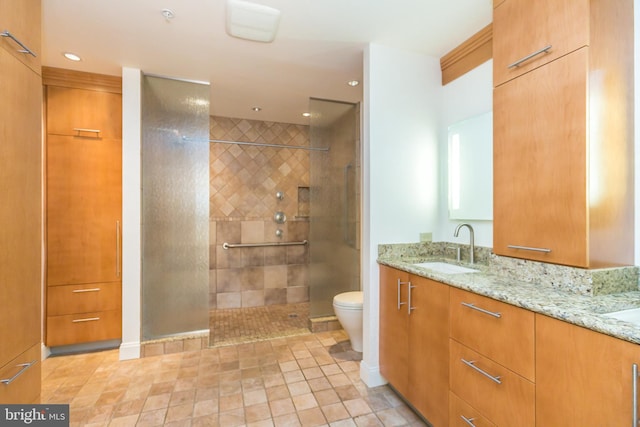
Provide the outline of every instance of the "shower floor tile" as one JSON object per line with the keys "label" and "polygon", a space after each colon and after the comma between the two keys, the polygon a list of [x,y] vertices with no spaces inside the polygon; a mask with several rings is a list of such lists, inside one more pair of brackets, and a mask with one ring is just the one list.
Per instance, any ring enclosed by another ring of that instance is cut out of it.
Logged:
{"label": "shower floor tile", "polygon": [[259,341],[291,336],[310,334],[308,326],[309,314],[309,303],[275,305],[229,309],[218,309],[210,311],[210,346],[212,347]]}

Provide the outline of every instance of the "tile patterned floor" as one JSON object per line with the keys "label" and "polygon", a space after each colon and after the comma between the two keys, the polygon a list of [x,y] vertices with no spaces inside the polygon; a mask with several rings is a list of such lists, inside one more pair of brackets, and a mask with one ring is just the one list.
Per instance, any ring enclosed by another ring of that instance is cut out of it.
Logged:
{"label": "tile patterned floor", "polygon": [[205,426],[234,427],[303,426],[361,427],[368,426],[422,426],[426,425],[386,386],[367,388],[359,379],[359,354],[351,350],[344,331],[341,330],[150,357],[119,362],[117,350],[47,358],[42,365],[42,403],[70,403],[71,426]]}
{"label": "tile patterned floor", "polygon": [[217,346],[259,341],[267,339],[307,334],[309,333],[309,303],[275,305],[230,309],[218,309],[210,311],[210,345],[213,347]]}

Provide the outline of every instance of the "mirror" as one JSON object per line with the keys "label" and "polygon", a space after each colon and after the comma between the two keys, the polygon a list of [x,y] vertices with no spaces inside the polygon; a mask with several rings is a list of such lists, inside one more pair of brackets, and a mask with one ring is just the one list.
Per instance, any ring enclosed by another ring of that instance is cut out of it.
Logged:
{"label": "mirror", "polygon": [[448,127],[448,149],[449,171],[448,184],[449,218],[457,220],[492,220],[493,191],[492,172],[492,111],[460,121]]}

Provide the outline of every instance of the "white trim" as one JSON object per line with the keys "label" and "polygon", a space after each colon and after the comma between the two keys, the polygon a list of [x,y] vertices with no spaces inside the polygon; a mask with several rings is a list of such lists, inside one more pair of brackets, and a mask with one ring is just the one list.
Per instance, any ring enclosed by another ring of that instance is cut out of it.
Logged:
{"label": "white trim", "polygon": [[130,342],[128,343],[121,343],[119,350],[119,360],[124,360],[137,359],[141,357],[141,342]]}
{"label": "white trim", "polygon": [[387,380],[380,374],[379,366],[368,366],[364,359],[360,364],[360,377],[363,382],[370,388],[379,386],[387,384]]}

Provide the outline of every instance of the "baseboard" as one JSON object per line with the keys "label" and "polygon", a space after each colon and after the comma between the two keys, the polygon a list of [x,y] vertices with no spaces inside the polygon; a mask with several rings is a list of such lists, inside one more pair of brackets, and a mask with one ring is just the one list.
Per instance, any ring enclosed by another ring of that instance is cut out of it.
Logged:
{"label": "baseboard", "polygon": [[360,377],[363,382],[369,387],[375,387],[387,384],[387,380],[380,374],[379,366],[370,366],[363,360],[360,364]]}
{"label": "baseboard", "polygon": [[119,360],[123,360],[138,359],[140,358],[141,350],[141,342],[128,342],[126,343],[122,343],[119,348]]}
{"label": "baseboard", "polygon": [[48,358],[51,354],[49,347],[48,347],[43,343],[41,343],[41,360],[44,360]]}

